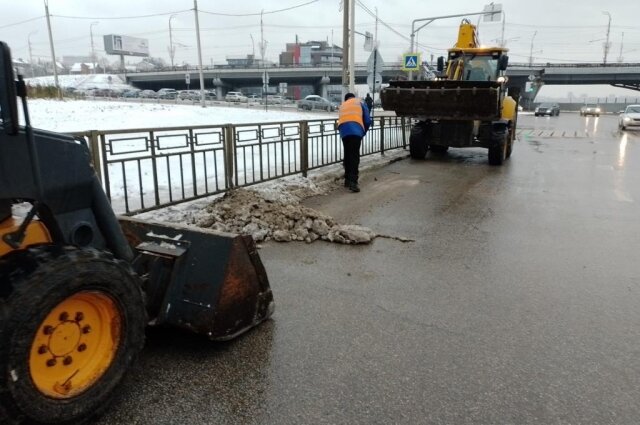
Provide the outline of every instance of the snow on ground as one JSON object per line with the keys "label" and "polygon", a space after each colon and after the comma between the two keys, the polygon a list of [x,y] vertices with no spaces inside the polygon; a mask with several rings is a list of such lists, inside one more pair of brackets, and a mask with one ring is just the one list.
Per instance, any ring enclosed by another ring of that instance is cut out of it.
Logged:
{"label": "snow on ground", "polygon": [[[63,89],[67,89],[72,88],[76,90],[103,89],[108,89],[119,90],[130,89],[134,88],[122,80],[120,76],[112,74],[83,74],[81,75],[62,75],[58,76],[59,85]],[[53,76],[26,78],[26,84],[33,86],[55,86],[55,81]],[[111,83],[109,80],[111,77]]]}
{"label": "snow on ground", "polygon": [[244,109],[216,106],[204,108],[194,105],[159,104],[84,100],[69,100],[61,101],[55,100],[36,99],[28,101],[32,125],[37,128],[60,132],[78,132],[92,130],[106,130],[163,127],[252,123],[318,119],[326,119],[329,115],[300,112],[273,110],[266,112],[262,109]]}

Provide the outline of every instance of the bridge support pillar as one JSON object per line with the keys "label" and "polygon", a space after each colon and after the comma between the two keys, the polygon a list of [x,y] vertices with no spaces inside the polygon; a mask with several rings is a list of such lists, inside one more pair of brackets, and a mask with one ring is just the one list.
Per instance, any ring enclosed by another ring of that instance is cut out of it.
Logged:
{"label": "bridge support pillar", "polygon": [[224,98],[224,94],[225,96],[224,89],[224,84],[220,78],[214,78],[213,80],[213,84],[215,88],[216,95],[216,99],[220,101],[225,99]]}
{"label": "bridge support pillar", "polygon": [[527,85],[525,81],[515,83],[514,85],[520,88],[520,98],[519,105],[522,106],[525,110],[530,111],[534,109],[535,99],[540,89],[544,85],[544,81],[540,78],[536,78],[529,87],[531,91],[527,91]]}
{"label": "bridge support pillar", "polygon": [[328,99],[328,86],[330,82],[330,78],[326,76],[325,76],[320,79],[318,86],[318,94],[322,97],[326,99]]}

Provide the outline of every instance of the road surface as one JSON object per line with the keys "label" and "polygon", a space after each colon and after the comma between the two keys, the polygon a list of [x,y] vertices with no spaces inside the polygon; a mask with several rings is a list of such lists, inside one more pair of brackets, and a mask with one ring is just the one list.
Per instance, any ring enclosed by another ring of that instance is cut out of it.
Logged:
{"label": "road surface", "polygon": [[277,304],[274,319],[235,341],[217,345],[170,330],[149,330],[147,346],[105,415],[97,423],[101,424],[632,424],[640,417],[640,133],[618,133],[616,116],[582,118],[575,114],[561,114],[558,118],[522,116],[514,156],[501,167],[489,167],[485,150],[452,150],[444,156],[428,156],[425,161],[404,160],[364,175],[359,195],[340,190],[326,196],[307,200],[307,204],[332,215],[341,222],[364,224],[383,234],[413,238],[415,243],[382,238],[367,246],[343,246],[326,243],[268,243],[260,252],[270,277]]}

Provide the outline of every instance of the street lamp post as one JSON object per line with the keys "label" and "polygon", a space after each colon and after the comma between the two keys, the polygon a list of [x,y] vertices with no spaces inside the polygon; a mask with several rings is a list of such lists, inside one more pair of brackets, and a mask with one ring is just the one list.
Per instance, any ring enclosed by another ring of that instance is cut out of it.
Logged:
{"label": "street lamp post", "polygon": [[174,64],[175,48],[173,44],[172,35],[172,31],[171,20],[176,16],[178,16],[176,14],[172,14],[169,19],[169,31],[170,43],[169,50],[171,65],[171,69],[174,70]]}
{"label": "street lamp post", "polygon": [[[411,29],[410,38],[410,53],[414,54],[415,42],[415,38],[418,32],[423,28],[431,23],[436,20],[442,19],[459,17],[490,14],[490,12],[483,11],[483,12],[461,14],[440,16],[427,18],[422,18],[413,20]],[[413,80],[413,71],[409,71],[409,80]],[[416,29],[415,26],[419,22],[426,22]]]}
{"label": "street lamp post", "polygon": [[622,32],[622,36],[620,46],[620,51],[618,59],[619,64],[620,63],[622,63],[624,59],[623,56],[623,52],[624,36],[624,32]]}
{"label": "street lamp post", "polygon": [[37,31],[34,31],[28,34],[28,43],[29,53],[31,72],[32,77],[35,77],[34,67],[33,63],[32,48],[31,41],[30,39],[32,35],[37,33]]}
{"label": "street lamp post", "polygon": [[535,30],[531,39],[530,51],[529,62],[529,66],[532,66],[533,60],[533,52],[534,40],[537,33],[537,29],[536,32]]}
{"label": "street lamp post", "polygon": [[92,73],[95,74],[96,62],[95,48],[94,47],[93,33],[92,29],[94,25],[98,25],[100,23],[96,21],[90,24],[90,31],[91,45],[92,65]]}
{"label": "street lamp post", "polygon": [[606,64],[607,62],[607,58],[609,51],[609,40],[610,34],[611,20],[611,16],[609,12],[607,11],[602,11],[603,14],[608,16],[608,24],[607,29],[606,40],[604,46],[604,53],[603,64],[607,65]]}
{"label": "street lamp post", "polygon": [[201,105],[203,108],[206,106],[205,99],[205,92],[203,71],[202,58],[202,53],[200,35],[199,21],[198,12],[197,0],[194,0],[194,7],[195,21],[197,44],[197,48],[199,68],[200,91],[201,101]]}

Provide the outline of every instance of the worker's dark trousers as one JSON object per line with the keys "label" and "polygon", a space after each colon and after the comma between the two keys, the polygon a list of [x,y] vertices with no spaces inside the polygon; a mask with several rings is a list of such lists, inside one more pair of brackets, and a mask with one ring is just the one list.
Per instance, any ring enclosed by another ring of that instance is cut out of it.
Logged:
{"label": "worker's dark trousers", "polygon": [[344,151],[343,165],[345,172],[345,179],[347,183],[349,182],[358,183],[359,169],[358,171],[360,161],[359,154],[362,138],[358,136],[347,136],[342,139]]}

